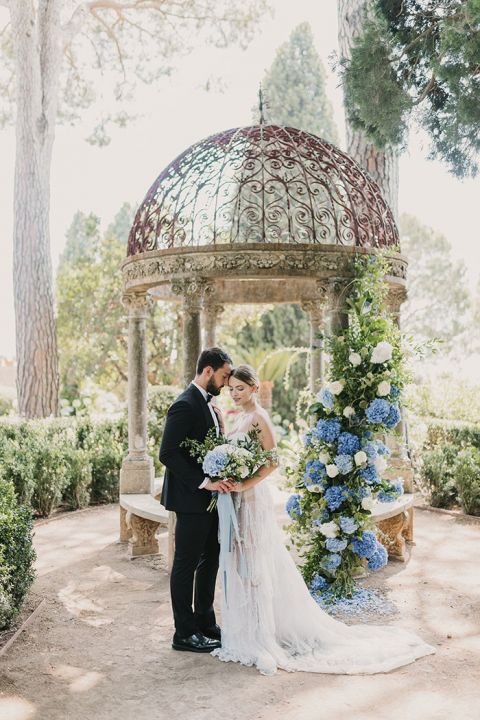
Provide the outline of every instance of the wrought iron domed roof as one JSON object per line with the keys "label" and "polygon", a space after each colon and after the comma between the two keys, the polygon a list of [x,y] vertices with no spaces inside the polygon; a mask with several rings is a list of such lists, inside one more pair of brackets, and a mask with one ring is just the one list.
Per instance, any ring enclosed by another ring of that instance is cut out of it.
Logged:
{"label": "wrought iron domed roof", "polygon": [[154,182],[138,210],[129,236],[128,255],[154,250],[226,244],[260,243],[291,244],[330,244],[367,247],[391,246],[399,242],[396,224],[377,184],[347,155],[331,144],[309,133],[292,128],[261,124],[255,126],[232,129],[212,136],[190,147],[171,163]]}

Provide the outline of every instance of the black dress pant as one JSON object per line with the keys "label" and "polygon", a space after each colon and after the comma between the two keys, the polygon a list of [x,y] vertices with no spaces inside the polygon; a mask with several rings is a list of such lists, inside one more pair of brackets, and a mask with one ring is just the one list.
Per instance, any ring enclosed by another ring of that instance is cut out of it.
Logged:
{"label": "black dress pant", "polygon": [[213,605],[216,579],[219,561],[218,524],[218,515],[215,509],[211,512],[197,513],[176,513],[175,552],[170,581],[171,599],[176,633],[179,638],[185,638],[198,631],[209,628],[216,623]]}

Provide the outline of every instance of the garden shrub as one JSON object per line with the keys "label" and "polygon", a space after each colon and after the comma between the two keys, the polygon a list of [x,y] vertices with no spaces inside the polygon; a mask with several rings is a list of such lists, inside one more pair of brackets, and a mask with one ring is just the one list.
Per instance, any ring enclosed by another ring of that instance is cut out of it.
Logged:
{"label": "garden shrub", "polygon": [[35,559],[35,553],[32,546],[32,523],[31,510],[25,505],[19,503],[16,497],[13,484],[0,476],[0,630],[8,628],[18,612],[34,578],[33,564]]}
{"label": "garden shrub", "polygon": [[464,449],[459,453],[454,466],[454,472],[458,493],[460,503],[465,513],[473,515],[480,515],[480,451],[474,447],[470,447]]}
{"label": "garden shrub", "polygon": [[422,478],[430,494],[430,502],[433,507],[446,508],[450,508],[458,503],[457,489],[455,479],[454,464],[458,453],[458,449],[453,443],[444,443],[446,444],[436,446],[431,450],[425,451],[422,457]]}
{"label": "garden shrub", "polygon": [[64,451],[64,458],[66,462],[68,483],[63,493],[63,499],[68,509],[74,510],[87,507],[90,501],[92,480],[92,465],[89,454],[85,449],[69,448]]}

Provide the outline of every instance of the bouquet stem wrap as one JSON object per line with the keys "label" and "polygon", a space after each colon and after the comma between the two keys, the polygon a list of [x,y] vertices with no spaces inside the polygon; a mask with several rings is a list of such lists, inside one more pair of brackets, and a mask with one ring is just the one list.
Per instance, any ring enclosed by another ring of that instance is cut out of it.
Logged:
{"label": "bouquet stem wrap", "polygon": [[238,546],[239,560],[240,565],[239,572],[242,577],[246,577],[246,567],[245,560],[242,548],[242,541],[239,530],[238,522],[231,494],[226,493],[218,495],[217,504],[217,508],[219,519],[219,531],[220,553],[219,563],[225,602],[228,606],[227,583],[227,568],[231,561],[230,555],[233,551],[233,539],[235,538]]}

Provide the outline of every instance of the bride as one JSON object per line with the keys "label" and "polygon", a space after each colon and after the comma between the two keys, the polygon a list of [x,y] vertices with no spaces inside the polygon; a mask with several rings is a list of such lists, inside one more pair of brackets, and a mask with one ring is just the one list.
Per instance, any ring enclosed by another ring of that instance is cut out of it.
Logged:
{"label": "bride", "polygon": [[[220,569],[224,590],[222,594],[222,646],[211,653],[221,660],[238,662],[248,666],[256,666],[262,674],[272,675],[280,668],[284,670],[343,674],[387,672],[435,651],[411,632],[392,626],[348,626],[332,618],[317,605],[283,542],[283,538],[275,518],[272,499],[265,478],[274,470],[275,466],[263,466],[251,477],[241,483],[231,483],[238,524],[238,539],[229,544],[221,542]],[[239,365],[231,374],[229,384],[232,399],[241,410],[236,427],[230,438],[243,438],[254,426],[259,429],[259,438],[264,449],[273,449],[276,443],[269,414],[255,401],[260,381],[251,366]],[[222,515],[220,511],[220,537],[230,530],[222,527]]]}

